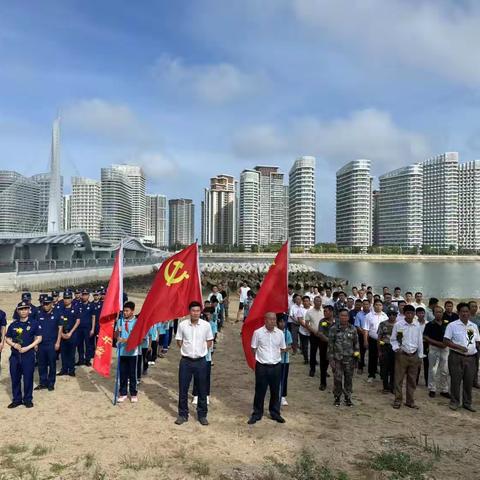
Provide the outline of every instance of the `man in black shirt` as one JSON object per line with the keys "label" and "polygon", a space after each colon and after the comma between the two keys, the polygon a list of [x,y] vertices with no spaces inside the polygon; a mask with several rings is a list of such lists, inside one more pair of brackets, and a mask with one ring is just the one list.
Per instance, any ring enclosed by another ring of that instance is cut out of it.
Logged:
{"label": "man in black shirt", "polygon": [[459,317],[457,313],[453,311],[454,305],[452,301],[448,300],[444,303],[445,310],[443,314],[443,320],[447,320],[449,323],[459,319]]}
{"label": "man in black shirt", "polygon": [[428,382],[429,396],[432,398],[436,396],[436,391],[440,390],[440,395],[446,398],[450,398],[448,382],[448,358],[449,352],[443,342],[443,338],[448,321],[443,319],[444,313],[443,308],[437,305],[433,308],[434,320],[426,324],[424,332],[424,339],[429,345],[429,349],[428,358],[429,362],[428,375]]}

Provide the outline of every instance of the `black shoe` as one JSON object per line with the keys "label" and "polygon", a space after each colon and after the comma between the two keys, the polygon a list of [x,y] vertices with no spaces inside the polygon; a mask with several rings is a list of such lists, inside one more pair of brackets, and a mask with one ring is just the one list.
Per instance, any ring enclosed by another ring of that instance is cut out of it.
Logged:
{"label": "black shoe", "polygon": [[17,407],[23,404],[20,402],[13,402],[9,404],[7,408],[12,409]]}
{"label": "black shoe", "polygon": [[74,377],[76,376],[75,372],[70,372],[69,371],[68,376],[73,377]]}
{"label": "black shoe", "polygon": [[251,416],[248,421],[247,424],[252,425],[254,424],[259,420],[253,416]]}
{"label": "black shoe", "polygon": [[311,370],[310,369],[309,375],[310,377],[314,377],[315,375],[315,371]]}
{"label": "black shoe", "polygon": [[75,366],[81,366],[85,363],[79,361],[75,363]]}
{"label": "black shoe", "polygon": [[187,418],[182,416],[178,416],[175,422],[173,422],[177,425],[181,425],[187,422],[188,420]]}
{"label": "black shoe", "polygon": [[324,391],[326,390],[326,385],[322,385],[324,384],[320,385],[319,390]]}
{"label": "black shoe", "polygon": [[473,388],[480,389],[480,385],[477,383],[475,384],[473,384]]}
{"label": "black shoe", "polygon": [[330,378],[330,374],[328,372],[326,375],[327,378]]}
{"label": "black shoe", "polygon": [[33,402],[29,401],[31,402],[25,402],[25,407],[28,408],[33,408],[34,405]]}
{"label": "black shoe", "polygon": [[52,385],[48,387],[48,391],[53,391],[54,390],[54,386]]}
{"label": "black shoe", "polygon": [[445,398],[451,399],[451,397],[450,393],[446,392],[441,392],[440,395],[441,396]]}
{"label": "black shoe", "polygon": [[462,405],[463,408],[471,412],[476,412],[476,408],[475,410],[471,405]]}
{"label": "black shoe", "polygon": [[209,424],[209,423],[206,417],[202,417],[198,419],[199,423],[204,426],[208,426]]}
{"label": "black shoe", "polygon": [[271,419],[279,423],[283,423],[282,424],[286,422],[284,418],[279,415],[278,416],[276,415],[277,416],[272,416]]}
{"label": "black shoe", "polygon": [[335,397],[334,404],[336,406],[340,406],[340,397]]}
{"label": "black shoe", "polygon": [[432,391],[429,391],[429,397],[431,398],[435,398],[436,396],[436,392]]}
{"label": "black shoe", "polygon": [[84,365],[88,367],[91,367],[92,365],[90,361],[86,361]]}
{"label": "black shoe", "polygon": [[350,398],[346,398],[345,401],[345,405],[349,407],[352,407],[353,405],[353,404]]}
{"label": "black shoe", "polygon": [[35,387],[34,390],[39,391],[37,390],[42,390],[47,388],[48,387],[43,385],[39,385]]}
{"label": "black shoe", "polygon": [[59,371],[61,372],[56,373],[56,376],[63,376],[68,375],[68,373],[63,371]]}

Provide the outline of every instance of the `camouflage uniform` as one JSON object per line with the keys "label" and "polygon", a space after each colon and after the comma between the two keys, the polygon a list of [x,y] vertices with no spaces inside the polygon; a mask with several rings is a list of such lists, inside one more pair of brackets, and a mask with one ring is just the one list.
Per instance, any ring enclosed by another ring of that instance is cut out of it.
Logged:
{"label": "camouflage uniform", "polygon": [[329,361],[335,365],[334,378],[334,395],[336,399],[340,398],[343,391],[345,400],[350,400],[352,392],[352,380],[354,368],[354,352],[359,352],[359,344],[358,335],[355,327],[349,324],[343,329],[339,324],[335,324],[330,329],[329,333],[328,356]]}

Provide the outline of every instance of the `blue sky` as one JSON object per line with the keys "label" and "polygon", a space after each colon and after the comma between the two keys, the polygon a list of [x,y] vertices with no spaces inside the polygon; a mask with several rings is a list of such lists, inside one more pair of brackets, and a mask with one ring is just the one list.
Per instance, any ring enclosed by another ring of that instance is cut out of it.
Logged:
{"label": "blue sky", "polygon": [[145,166],[149,191],[175,197],[192,197],[197,205],[197,227],[202,193],[210,177],[223,172],[238,176],[242,169],[261,164],[277,164],[287,173],[296,156],[313,154],[317,159],[318,241],[334,240],[335,170],[354,158],[371,158],[374,175],[450,150],[460,151],[461,162],[480,158],[480,5],[474,1],[422,0],[368,0],[360,2],[345,0],[193,0],[125,2],[62,1],[18,2],[0,3],[0,168],[31,174],[45,170],[48,164],[51,122],[59,110],[62,116],[62,159],[64,176],[79,175],[99,178],[101,166],[127,161]]}

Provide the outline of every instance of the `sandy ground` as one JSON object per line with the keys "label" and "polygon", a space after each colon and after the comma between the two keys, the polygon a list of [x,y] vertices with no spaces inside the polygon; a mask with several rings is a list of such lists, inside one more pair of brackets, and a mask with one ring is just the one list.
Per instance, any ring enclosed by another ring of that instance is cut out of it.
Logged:
{"label": "sandy ground", "polygon": [[[220,336],[212,370],[212,397],[209,414],[210,426],[202,427],[192,413],[189,422],[180,427],[175,426],[179,351],[175,347],[148,372],[141,385],[138,404],[112,405],[113,379],[103,379],[86,367],[77,368],[77,378],[59,377],[55,392],[42,391],[34,393],[35,408],[28,410],[22,407],[12,410],[6,409],[11,397],[8,370],[8,346],[2,355],[0,387],[0,416],[2,423],[0,442],[0,478],[31,478],[154,479],[221,478],[228,479],[253,478],[253,472],[260,471],[266,456],[275,456],[291,463],[303,446],[311,449],[319,460],[346,471],[353,478],[386,478],[362,465],[376,452],[387,450],[402,450],[435,462],[431,479],[480,479],[480,415],[461,410],[452,413],[443,398],[429,399],[422,382],[416,394],[419,411],[404,408],[397,412],[391,408],[392,397],[380,394],[381,382],[367,384],[365,375],[354,378],[354,408],[334,408],[330,377],[327,391],[319,392],[319,377],[309,378],[299,355],[292,358],[289,382],[289,406],[282,409],[287,424],[279,425],[266,417],[254,426],[246,425],[252,407],[254,374],[245,365],[239,334],[241,325],[230,322]],[[19,294],[4,294],[1,307],[11,313]],[[436,445],[442,452],[436,461],[431,452]],[[480,409],[480,396],[476,390],[474,401]],[[139,306],[142,300],[132,293],[131,297]]]}

